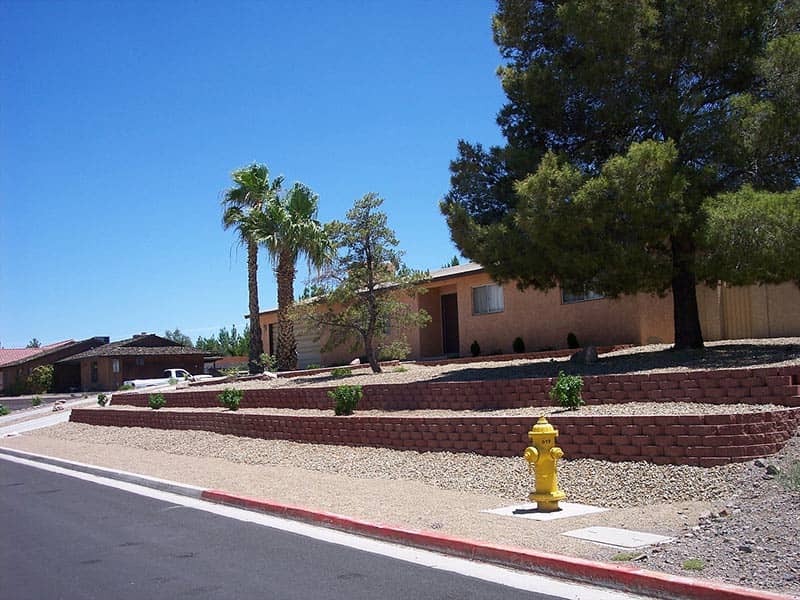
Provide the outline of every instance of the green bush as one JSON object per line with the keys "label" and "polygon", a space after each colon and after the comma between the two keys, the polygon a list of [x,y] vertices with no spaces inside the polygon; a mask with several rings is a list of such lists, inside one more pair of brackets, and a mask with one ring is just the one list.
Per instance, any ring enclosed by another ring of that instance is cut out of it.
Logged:
{"label": "green bush", "polygon": [[520,337],[516,337],[513,341],[512,348],[515,353],[525,353],[525,345],[523,339]]}
{"label": "green bush", "polygon": [[0,405],[0,416],[3,416],[9,414],[9,412],[10,412],[8,408],[1,404]]}
{"label": "green bush", "polygon": [[352,375],[352,369],[344,367],[339,368],[335,368],[331,370],[331,376],[334,378],[339,379],[348,377]]}
{"label": "green bush", "polygon": [[574,349],[581,348],[577,337],[573,332],[569,332],[567,336],[567,344],[569,349]]}
{"label": "green bush", "polygon": [[169,378],[168,381],[168,385],[177,385],[178,383],[178,379],[174,378]]}
{"label": "green bush", "polygon": [[321,365],[317,363],[311,363],[306,366],[306,370],[310,370],[317,369],[321,368]]}
{"label": "green bush", "polygon": [[122,384],[118,389],[118,391],[126,391],[135,389],[135,386],[134,386],[130,384]]}
{"label": "green bush", "polygon": [[800,460],[794,460],[785,472],[780,474],[780,479],[788,489],[800,492]]}
{"label": "green bush", "polygon": [[231,388],[226,388],[218,395],[218,399],[221,404],[230,410],[235,411],[239,409],[240,403],[243,396],[242,390]]}
{"label": "green bush", "polygon": [[166,401],[162,393],[158,393],[154,394],[150,394],[148,398],[148,404],[151,409],[157,410],[161,408],[166,405]]}
{"label": "green bush", "polygon": [[583,385],[583,381],[581,377],[576,375],[566,375],[563,371],[559,371],[558,376],[549,393],[551,399],[557,402],[561,407],[576,411],[579,406],[584,404],[581,394]]}
{"label": "green bush", "polygon": [[99,406],[104,407],[108,404],[108,399],[106,395],[107,394],[101,393],[97,395],[97,402]]}
{"label": "green bush", "polygon": [[259,364],[269,372],[273,372],[277,371],[277,357],[266,353],[262,353],[259,358]]}
{"label": "green bush", "polygon": [[390,343],[385,345],[380,348],[378,357],[380,361],[401,360],[405,360],[409,355],[411,351],[410,345],[404,340],[395,340]]}
{"label": "green bush", "polygon": [[51,365],[40,365],[33,369],[27,380],[27,386],[31,393],[37,394],[49,392],[52,388],[54,380],[54,367]]}
{"label": "green bush", "polygon": [[36,396],[31,399],[31,406],[34,407],[40,406],[42,402],[41,398],[38,396]]}
{"label": "green bush", "polygon": [[328,396],[334,400],[334,409],[335,415],[352,415],[363,394],[361,385],[343,385],[327,392]]}
{"label": "green bush", "polygon": [[480,346],[477,341],[478,340],[474,340],[471,345],[470,348],[471,353],[473,357],[476,357],[480,355],[480,350],[481,352]]}

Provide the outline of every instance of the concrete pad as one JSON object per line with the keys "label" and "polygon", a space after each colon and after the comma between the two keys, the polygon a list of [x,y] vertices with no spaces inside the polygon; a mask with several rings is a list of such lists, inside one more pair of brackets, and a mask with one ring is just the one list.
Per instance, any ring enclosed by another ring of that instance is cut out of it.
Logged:
{"label": "concrete pad", "polygon": [[536,503],[527,503],[494,509],[488,509],[481,512],[542,521],[547,521],[607,511],[609,509],[575,503],[561,502],[559,504],[560,510],[552,512],[538,512]]}
{"label": "concrete pad", "polygon": [[618,548],[639,548],[651,545],[672,541],[673,538],[660,535],[623,529],[617,528],[596,526],[565,532],[562,535],[568,536]]}

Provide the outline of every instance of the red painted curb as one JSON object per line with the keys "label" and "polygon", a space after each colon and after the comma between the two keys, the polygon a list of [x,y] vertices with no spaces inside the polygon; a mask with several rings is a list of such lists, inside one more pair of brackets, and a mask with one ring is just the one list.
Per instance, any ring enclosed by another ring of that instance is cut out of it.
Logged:
{"label": "red painted curb", "polygon": [[331,513],[310,510],[305,508],[236,495],[217,490],[205,490],[201,496],[205,500],[259,511],[391,541],[468,558],[615,588],[634,593],[655,594],[662,598],[686,598],[702,600],[792,600],[790,596],[720,583],[657,572],[629,566],[608,564],[579,558],[526,549],[502,546],[441,535],[434,532],[411,530],[384,524],[377,524]]}

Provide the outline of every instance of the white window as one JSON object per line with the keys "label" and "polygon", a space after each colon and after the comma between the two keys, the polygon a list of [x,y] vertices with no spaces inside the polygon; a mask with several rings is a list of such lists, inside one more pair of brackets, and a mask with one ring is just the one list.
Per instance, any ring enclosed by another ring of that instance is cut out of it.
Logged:
{"label": "white window", "polygon": [[504,308],[503,288],[500,285],[492,284],[473,288],[472,290],[473,302],[473,315],[503,312]]}
{"label": "white window", "polygon": [[604,298],[605,296],[592,290],[585,286],[584,289],[579,291],[569,291],[562,289],[562,303],[565,304],[574,303]]}
{"label": "white window", "polygon": [[119,373],[120,371],[120,364],[119,359],[113,359],[112,362],[112,369],[113,373]]}

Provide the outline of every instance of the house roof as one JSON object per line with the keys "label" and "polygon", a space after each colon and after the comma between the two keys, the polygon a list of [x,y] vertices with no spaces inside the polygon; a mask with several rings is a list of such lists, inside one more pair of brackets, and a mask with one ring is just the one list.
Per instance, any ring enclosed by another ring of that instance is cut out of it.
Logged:
{"label": "house roof", "polygon": [[[480,272],[484,271],[484,267],[477,263],[470,263],[434,270],[429,272],[429,277],[427,281],[437,281]],[[278,308],[272,308],[259,313],[262,314],[269,314],[277,312]],[[245,318],[249,318],[249,315],[245,315]]]}
{"label": "house roof", "polygon": [[88,358],[107,357],[140,356],[169,355],[206,355],[205,351],[197,348],[183,346],[176,342],[153,334],[140,334],[127,339],[114,342],[69,357],[57,362],[72,362]]}
{"label": "house roof", "polygon": [[64,348],[75,341],[70,339],[50,344],[36,348],[10,349],[4,349],[0,348],[0,367],[14,366],[27,361],[33,358],[43,356],[52,352]]}

